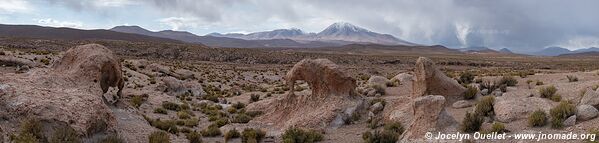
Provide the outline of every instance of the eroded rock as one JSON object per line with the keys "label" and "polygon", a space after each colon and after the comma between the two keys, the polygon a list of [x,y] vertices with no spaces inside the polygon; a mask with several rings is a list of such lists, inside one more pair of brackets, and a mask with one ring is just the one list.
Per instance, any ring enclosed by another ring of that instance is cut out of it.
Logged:
{"label": "eroded rock", "polygon": [[467,89],[460,85],[457,81],[453,79],[448,77],[436,67],[434,62],[429,59],[424,57],[420,57],[416,62],[415,68],[414,72],[415,80],[413,84],[413,98],[415,98],[426,95],[442,95],[446,97],[452,97],[460,96]]}
{"label": "eroded rock", "polygon": [[401,138],[401,142],[406,142],[423,141],[424,137],[427,132],[441,132],[446,133],[453,132],[457,131],[457,121],[446,111],[445,106],[446,101],[444,97],[439,95],[430,95],[417,98],[412,102],[414,117],[414,119],[411,124],[410,124]]}
{"label": "eroded rock", "polygon": [[594,118],[598,116],[599,112],[595,107],[588,105],[579,105],[581,106],[577,106],[576,111],[576,115],[578,120],[583,121],[589,120]]}

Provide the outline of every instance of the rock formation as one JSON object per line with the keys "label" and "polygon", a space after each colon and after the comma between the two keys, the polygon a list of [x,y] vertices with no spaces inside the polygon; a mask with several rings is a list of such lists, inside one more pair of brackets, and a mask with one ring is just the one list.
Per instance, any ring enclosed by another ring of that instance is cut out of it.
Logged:
{"label": "rock formation", "polygon": [[459,96],[467,90],[462,86],[455,80],[446,76],[444,73],[437,69],[434,62],[429,59],[424,57],[420,57],[416,62],[414,73],[415,79],[413,83],[413,98],[415,98],[426,95],[442,95],[446,97],[452,97]]}
{"label": "rock formation", "polygon": [[590,105],[596,107],[594,108],[599,108],[599,92],[591,89],[592,88],[588,88],[581,99],[579,105]]}
{"label": "rock formation", "polygon": [[188,81],[182,81],[177,79],[169,76],[162,79],[162,80],[165,85],[164,86],[166,92],[170,95],[175,96],[183,94],[188,93],[193,96],[202,96],[206,94],[202,87],[198,82]]}
{"label": "rock formation", "polygon": [[401,142],[406,142],[423,141],[424,137],[427,132],[432,132],[434,133],[441,132],[445,133],[456,132],[458,123],[445,109],[445,104],[446,100],[443,96],[435,95],[428,95],[426,96],[418,97],[411,103],[413,107],[413,115],[414,113],[413,121],[408,126],[405,133],[401,136]]}
{"label": "rock formation", "polygon": [[290,91],[294,91],[293,87],[296,80],[303,80],[307,82],[312,90],[311,95],[296,95],[291,92],[283,98],[266,100],[251,104],[247,107],[248,111],[257,110],[265,111],[265,114],[256,118],[253,122],[258,122],[268,124],[272,124],[283,129],[292,126],[296,126],[314,128],[319,128],[329,126],[337,126],[342,124],[350,117],[352,113],[365,109],[363,100],[358,96],[355,95],[354,91],[356,86],[355,79],[347,75],[334,63],[326,59],[304,59],[298,63],[287,73],[285,78],[290,88]]}
{"label": "rock formation", "polygon": [[53,65],[53,68],[37,68],[22,74],[14,74],[12,73],[0,75],[0,115],[6,120],[5,124],[0,124],[2,128],[10,132],[16,132],[19,130],[13,126],[6,127],[7,124],[17,125],[22,121],[28,118],[37,118],[45,125],[49,125],[56,128],[71,127],[79,134],[88,136],[94,134],[113,130],[116,122],[110,108],[103,101],[103,93],[108,90],[108,87],[118,87],[122,91],[123,83],[119,60],[112,52],[103,46],[95,44],[78,46],[67,51],[62,59]]}
{"label": "rock formation", "polygon": [[390,80],[384,77],[380,76],[371,76],[368,81],[367,81],[369,85],[373,86],[376,85],[383,87],[387,87],[387,83],[391,81]]}

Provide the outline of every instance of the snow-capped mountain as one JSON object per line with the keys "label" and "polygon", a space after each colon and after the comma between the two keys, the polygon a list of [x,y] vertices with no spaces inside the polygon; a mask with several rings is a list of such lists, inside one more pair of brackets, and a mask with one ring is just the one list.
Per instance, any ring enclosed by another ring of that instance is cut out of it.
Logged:
{"label": "snow-capped mountain", "polygon": [[206,35],[209,36],[235,38],[249,40],[255,40],[278,39],[289,39],[299,41],[315,41],[349,43],[370,43],[388,45],[415,45],[415,44],[399,39],[391,35],[387,34],[382,34],[376,33],[360,27],[348,23],[342,22],[338,22],[340,23],[335,23],[329,26],[322,31],[318,33],[306,33],[299,29],[294,28],[290,29],[281,29],[270,31],[252,33],[248,34],[243,34],[235,33],[227,34],[213,33]]}

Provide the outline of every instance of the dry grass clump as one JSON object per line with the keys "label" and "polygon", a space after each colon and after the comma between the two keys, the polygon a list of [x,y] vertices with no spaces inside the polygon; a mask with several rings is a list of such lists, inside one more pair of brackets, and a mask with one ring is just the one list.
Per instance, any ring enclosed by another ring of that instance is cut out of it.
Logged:
{"label": "dry grass clump", "polygon": [[235,138],[239,138],[241,135],[241,133],[234,128],[234,129],[229,130],[226,134],[225,132],[224,139],[225,137],[225,142],[226,142],[231,139]]}
{"label": "dry grass clump", "polygon": [[475,113],[476,115],[485,116],[492,116],[493,114],[493,107],[495,99],[494,96],[484,96],[477,104],[475,108]]}
{"label": "dry grass clump", "polygon": [[517,86],[515,85],[519,82],[512,76],[503,76],[499,81],[499,85],[515,86]]}
{"label": "dry grass clump", "polygon": [[148,136],[149,142],[150,143],[170,143],[170,141],[168,133],[167,133],[163,131],[156,131],[152,133]]}
{"label": "dry grass clump", "polygon": [[540,97],[544,98],[548,98],[554,101],[559,102],[561,100],[561,96],[557,94],[557,88],[554,87],[556,86],[550,85],[552,86],[542,87],[539,90]]}
{"label": "dry grass clump", "polygon": [[467,71],[462,73],[461,72],[458,82],[461,84],[468,84],[472,83],[475,77],[475,75],[471,72]]}
{"label": "dry grass clump", "polygon": [[461,125],[461,131],[468,133],[473,133],[479,131],[481,126],[483,122],[483,117],[480,115],[475,114],[477,113],[473,113],[467,112]]}
{"label": "dry grass clump", "polygon": [[466,92],[463,93],[463,98],[466,100],[474,99],[477,93],[479,92],[478,89],[472,86],[468,85],[467,88]]}
{"label": "dry grass clump", "polygon": [[190,143],[200,143],[204,142],[202,141],[202,137],[198,132],[192,131],[194,132],[190,132],[186,134],[185,134],[187,139],[188,139]]}
{"label": "dry grass clump", "polygon": [[242,143],[257,143],[259,142],[266,136],[266,132],[263,131],[259,129],[246,128],[242,133],[241,137],[242,139]]}
{"label": "dry grass clump", "polygon": [[201,131],[200,130],[201,135],[207,137],[211,137],[220,136],[222,134],[218,126],[214,124],[213,124],[209,126],[208,127]]}
{"label": "dry grass clump", "polygon": [[551,122],[552,129],[553,128],[559,128],[563,127],[563,121],[569,117],[575,114],[575,106],[567,102],[563,101],[558,105],[550,110]]}
{"label": "dry grass clump", "polygon": [[320,133],[314,130],[305,130],[298,128],[293,127],[287,129],[282,136],[283,140],[283,143],[311,143],[321,141],[323,140],[324,136]]}
{"label": "dry grass clump", "polygon": [[125,143],[125,141],[121,138],[113,134],[107,136],[98,143]]}
{"label": "dry grass clump", "polygon": [[538,110],[534,112],[528,117],[528,125],[531,127],[541,127],[545,125],[546,125],[547,121],[547,116],[545,112],[541,110]]}
{"label": "dry grass clump", "polygon": [[64,128],[59,128],[55,130],[51,139],[49,142],[52,143],[79,143],[80,141],[79,137],[75,131],[75,130],[69,127],[62,127]]}

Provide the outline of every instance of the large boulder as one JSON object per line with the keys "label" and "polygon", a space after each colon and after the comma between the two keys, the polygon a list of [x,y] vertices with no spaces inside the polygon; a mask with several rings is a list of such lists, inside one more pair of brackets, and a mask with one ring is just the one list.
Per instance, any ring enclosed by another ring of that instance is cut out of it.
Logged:
{"label": "large boulder", "polygon": [[372,86],[377,85],[383,87],[387,87],[387,83],[391,81],[385,77],[379,76],[371,76],[367,82],[368,82],[368,84]]}
{"label": "large boulder", "polygon": [[104,103],[103,96],[106,87],[115,87],[122,91],[122,74],[120,68],[120,61],[112,52],[103,46],[95,44],[90,44],[69,49],[58,63],[55,63],[53,68],[44,68],[34,69],[29,72],[22,74],[4,74],[0,75],[1,90],[0,93],[0,116],[6,120],[0,123],[0,127],[10,132],[15,132],[19,129],[12,125],[18,125],[22,121],[29,118],[34,118],[39,119],[44,126],[49,127],[43,129],[46,134],[57,128],[64,128],[69,127],[75,130],[79,135],[90,136],[96,134],[104,134],[107,132],[113,131],[116,124],[116,120],[111,111],[108,105]]}
{"label": "large boulder", "polygon": [[576,115],[578,120],[583,121],[589,120],[594,118],[598,116],[599,112],[595,107],[588,105],[579,105],[581,106],[577,106],[576,111]]}
{"label": "large boulder", "polygon": [[420,57],[416,62],[414,73],[415,79],[413,83],[413,98],[415,98],[426,95],[442,95],[447,97],[451,97],[453,98],[459,96],[465,92],[467,89],[460,85],[457,81],[453,79],[448,77],[436,67],[434,62],[429,59],[424,57]]}
{"label": "large boulder", "polygon": [[587,88],[586,92],[585,93],[581,99],[579,104],[577,105],[590,105],[596,107],[594,108],[599,108],[599,91],[592,90],[591,88]]}
{"label": "large boulder", "polygon": [[507,97],[501,96],[503,97],[496,97],[495,103],[493,107],[496,119],[501,122],[507,123],[516,120],[521,119],[525,119],[533,112],[537,110],[541,110],[549,114],[549,110],[557,104],[550,100],[542,98],[536,97],[519,98],[511,97]]}
{"label": "large boulder", "polygon": [[440,132],[445,133],[456,132],[458,123],[445,109],[445,104],[446,100],[443,96],[435,95],[429,95],[416,98],[412,103],[411,103],[413,107],[414,119],[408,127],[404,133],[401,138],[401,142],[408,142],[423,141],[426,133],[429,132],[435,133]]}
{"label": "large boulder", "polygon": [[285,96],[263,100],[247,106],[248,111],[260,110],[266,113],[254,119],[252,122],[273,125],[282,129],[294,126],[313,128],[322,128],[330,126],[335,127],[342,125],[354,112],[365,112],[366,106],[362,98],[355,93],[356,83],[355,79],[342,72],[340,68],[332,62],[326,59],[304,59],[296,64],[286,75],[286,80],[292,92],[296,80],[303,80],[307,82],[312,90],[311,94],[297,95],[291,92]]}
{"label": "large boulder", "polygon": [[190,81],[182,81],[177,79],[173,77],[167,76],[169,77],[162,78],[164,85],[162,86],[166,89],[164,91],[168,93],[170,95],[175,96],[184,94],[188,93],[193,96],[202,96],[206,94],[202,86],[198,82]]}
{"label": "large boulder", "polygon": [[406,73],[401,73],[397,75],[390,80],[394,82],[399,82],[401,84],[412,84],[412,83],[414,79],[413,75]]}

